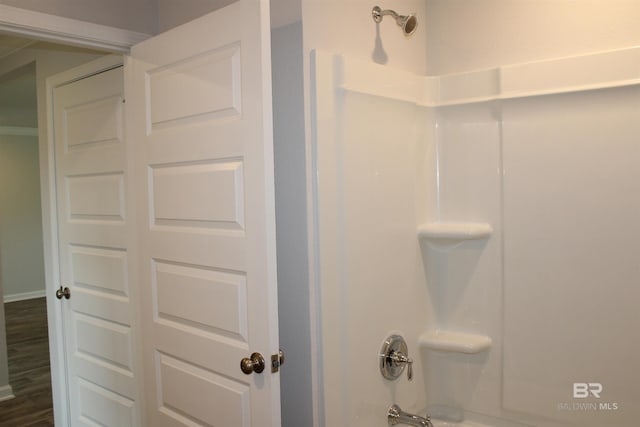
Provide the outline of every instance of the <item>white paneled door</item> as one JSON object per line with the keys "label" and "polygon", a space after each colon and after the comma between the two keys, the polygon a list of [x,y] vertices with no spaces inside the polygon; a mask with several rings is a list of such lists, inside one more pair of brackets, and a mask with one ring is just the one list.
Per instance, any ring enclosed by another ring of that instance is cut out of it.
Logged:
{"label": "white paneled door", "polygon": [[[271,356],[278,353],[277,305],[271,102],[269,3],[262,0],[240,0],[222,9],[134,46],[125,66],[126,78],[129,138],[136,147],[136,159],[141,288],[143,311],[146,423],[150,426],[278,427],[280,423],[279,374],[271,372]],[[265,361],[264,372],[242,373],[241,360],[259,352]]]}
{"label": "white paneled door", "polygon": [[135,220],[130,189],[133,184],[128,164],[128,148],[124,136],[124,99],[122,66],[53,88],[53,109],[57,194],[60,270],[60,284],[69,292],[58,292],[61,302],[64,335],[70,424],[74,426],[136,426],[140,424],[137,388],[140,377],[137,373],[135,357],[135,325],[136,301],[131,293],[136,271],[130,267],[136,260],[132,253],[135,237]]}
{"label": "white paneled door", "polygon": [[[277,357],[278,342],[270,56],[269,0],[242,0],[134,46],[122,66],[53,88],[60,272],[71,426],[152,426],[276,427],[280,425],[280,395]],[[69,288],[70,298],[63,296],[64,286]]]}

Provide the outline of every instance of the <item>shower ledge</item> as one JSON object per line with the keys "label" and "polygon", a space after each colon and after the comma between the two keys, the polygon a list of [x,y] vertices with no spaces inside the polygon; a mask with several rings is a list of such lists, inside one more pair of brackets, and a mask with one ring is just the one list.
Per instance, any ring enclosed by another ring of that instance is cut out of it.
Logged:
{"label": "shower ledge", "polygon": [[488,238],[492,234],[493,230],[490,224],[478,222],[432,222],[421,225],[418,229],[418,238],[438,243],[455,243],[470,240],[475,240]]}
{"label": "shower ledge", "polygon": [[445,330],[437,330],[432,332],[427,332],[420,336],[419,341],[420,346],[433,350],[448,352],[452,352],[470,354],[476,354],[487,350],[491,347],[492,339],[488,336],[484,335],[464,333]]}

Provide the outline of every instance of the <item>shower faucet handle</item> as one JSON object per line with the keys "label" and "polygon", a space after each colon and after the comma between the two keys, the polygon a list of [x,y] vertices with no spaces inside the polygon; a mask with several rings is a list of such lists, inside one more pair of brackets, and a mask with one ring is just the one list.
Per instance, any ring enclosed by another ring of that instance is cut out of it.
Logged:
{"label": "shower faucet handle", "polygon": [[413,377],[413,369],[412,371],[413,360],[406,355],[399,351],[392,351],[389,357],[391,358],[392,362],[395,366],[402,366],[407,365],[407,377],[410,382]]}
{"label": "shower faucet handle", "polygon": [[383,377],[389,380],[396,380],[407,367],[407,380],[411,381],[413,377],[413,360],[408,357],[408,348],[406,342],[402,336],[398,335],[391,335],[384,341],[379,355],[380,363],[380,370]]}

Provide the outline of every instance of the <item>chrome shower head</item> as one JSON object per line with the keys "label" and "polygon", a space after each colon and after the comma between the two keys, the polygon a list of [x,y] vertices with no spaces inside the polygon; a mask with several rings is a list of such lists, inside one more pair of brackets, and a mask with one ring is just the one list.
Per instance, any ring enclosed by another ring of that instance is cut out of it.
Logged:
{"label": "chrome shower head", "polygon": [[418,24],[416,15],[412,13],[408,15],[400,15],[392,10],[383,10],[378,6],[374,6],[372,10],[372,17],[376,23],[380,23],[385,15],[389,15],[393,17],[398,25],[402,28],[403,34],[408,37],[414,33],[416,29]]}

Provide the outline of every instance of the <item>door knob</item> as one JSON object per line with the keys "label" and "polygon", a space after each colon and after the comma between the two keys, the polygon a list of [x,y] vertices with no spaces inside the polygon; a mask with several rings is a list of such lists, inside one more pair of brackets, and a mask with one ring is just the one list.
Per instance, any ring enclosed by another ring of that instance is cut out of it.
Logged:
{"label": "door knob", "polygon": [[265,358],[259,353],[255,352],[248,358],[243,358],[240,363],[240,365],[242,372],[248,375],[254,372],[259,373],[263,372],[265,365]]}
{"label": "door knob", "polygon": [[57,291],[56,289],[56,296],[58,299],[62,299],[64,297],[65,299],[69,299],[70,297],[70,290],[68,287],[64,287],[64,289],[61,285],[60,287]]}

